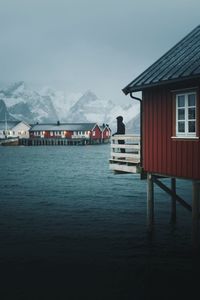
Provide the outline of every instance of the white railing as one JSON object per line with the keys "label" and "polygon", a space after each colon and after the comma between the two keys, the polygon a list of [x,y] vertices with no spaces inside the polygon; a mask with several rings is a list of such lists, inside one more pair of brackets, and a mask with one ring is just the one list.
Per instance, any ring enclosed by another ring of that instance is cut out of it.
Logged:
{"label": "white railing", "polygon": [[89,136],[83,135],[72,135],[72,137],[71,135],[72,139],[89,139]]}
{"label": "white railing", "polygon": [[111,137],[111,157],[109,163],[110,161],[110,169],[117,172],[123,172],[136,173],[138,172],[138,168],[140,161],[140,137],[141,136],[137,135],[125,134],[127,135],[115,135]]}

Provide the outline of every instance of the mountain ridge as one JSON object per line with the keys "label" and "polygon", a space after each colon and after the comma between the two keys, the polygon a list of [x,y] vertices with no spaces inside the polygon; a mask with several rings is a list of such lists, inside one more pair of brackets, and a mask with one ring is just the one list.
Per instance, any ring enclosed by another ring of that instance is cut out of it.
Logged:
{"label": "mountain ridge", "polygon": [[[23,81],[19,81],[11,84],[3,89],[0,90],[0,98],[5,103],[8,115],[13,118],[23,120],[29,123],[44,122],[57,122],[58,120],[62,122],[96,122],[100,124],[104,123],[109,124],[112,130],[116,130],[116,117],[121,114],[124,118],[124,122],[130,125],[130,121],[139,113],[139,106],[127,98],[126,97],[127,102],[122,105],[115,103],[112,101],[98,98],[96,94],[89,89],[84,93],[75,93],[72,95],[68,95],[64,92],[54,90],[48,87],[44,88],[40,91],[36,91],[30,87]],[[129,130],[129,125],[126,130]]]}

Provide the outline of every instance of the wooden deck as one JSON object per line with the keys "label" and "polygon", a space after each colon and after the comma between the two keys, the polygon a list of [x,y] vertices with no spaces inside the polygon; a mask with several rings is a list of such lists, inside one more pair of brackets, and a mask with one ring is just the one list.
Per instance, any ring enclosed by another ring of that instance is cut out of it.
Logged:
{"label": "wooden deck", "polygon": [[[109,161],[109,163],[110,169],[116,172],[121,173],[140,173],[140,136],[138,135],[132,135],[128,134],[130,135],[116,135],[111,137],[111,157]],[[119,140],[124,142],[124,144],[119,144]]]}

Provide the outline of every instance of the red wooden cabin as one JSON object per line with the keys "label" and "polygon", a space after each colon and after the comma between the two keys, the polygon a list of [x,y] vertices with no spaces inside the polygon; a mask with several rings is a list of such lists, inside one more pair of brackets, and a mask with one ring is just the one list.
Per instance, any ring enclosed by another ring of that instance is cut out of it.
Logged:
{"label": "red wooden cabin", "polygon": [[95,142],[99,142],[100,144],[101,140],[101,131],[100,127],[96,124],[95,125],[92,129],[90,133],[91,140]]}
{"label": "red wooden cabin", "polygon": [[57,139],[66,140],[64,139],[76,141],[79,139],[80,140],[84,140],[89,143],[101,143],[102,141],[101,139],[102,133],[101,129],[97,123],[62,123],[58,122],[55,124],[36,124],[31,127],[30,132],[30,138],[33,139],[42,139],[46,141],[47,140]]}
{"label": "red wooden cabin", "polygon": [[146,172],[188,179],[200,179],[200,97],[199,93],[200,89],[200,25],[157,61],[128,85],[123,90],[125,94],[131,94],[137,91],[142,91],[142,133],[141,131],[143,149],[142,166]]}
{"label": "red wooden cabin", "polygon": [[111,129],[110,129],[108,124],[102,124],[104,125],[100,126],[101,132],[101,138],[103,143],[106,143],[110,141],[111,133]]}
{"label": "red wooden cabin", "polygon": [[[192,210],[193,220],[193,236],[195,241],[198,234],[196,225],[199,218],[200,194],[200,87],[200,26],[198,26],[152,65],[123,89],[124,94],[129,94],[133,98],[140,101],[141,105],[141,141],[142,149],[141,166],[143,171],[147,173],[148,185],[148,212],[149,224],[152,224],[153,218],[153,183],[155,183],[168,193],[176,200],[189,210]],[[187,203],[176,194],[175,178],[182,178],[192,180],[193,189],[192,206]],[[172,178],[171,189],[162,183],[160,177],[168,177]],[[142,91],[142,99],[134,97],[134,92]],[[175,206],[173,203],[172,208],[172,215],[175,214]]]}

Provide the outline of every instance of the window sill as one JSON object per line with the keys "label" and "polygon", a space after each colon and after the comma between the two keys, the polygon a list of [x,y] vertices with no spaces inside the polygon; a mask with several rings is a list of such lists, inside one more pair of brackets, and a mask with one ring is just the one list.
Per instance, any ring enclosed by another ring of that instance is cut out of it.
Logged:
{"label": "window sill", "polygon": [[176,140],[199,140],[199,137],[193,136],[172,136],[171,139]]}

